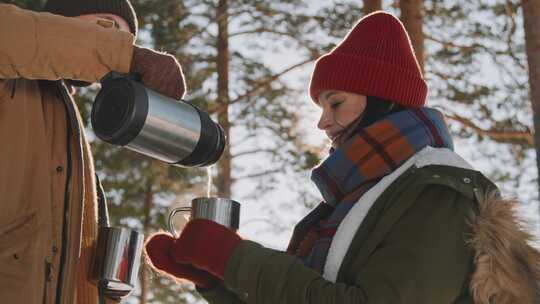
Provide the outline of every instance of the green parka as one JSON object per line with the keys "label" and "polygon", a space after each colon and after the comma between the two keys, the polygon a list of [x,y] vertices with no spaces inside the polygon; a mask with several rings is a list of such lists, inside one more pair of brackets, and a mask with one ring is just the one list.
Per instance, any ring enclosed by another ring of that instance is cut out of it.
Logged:
{"label": "green parka", "polygon": [[497,194],[496,186],[479,172],[474,170],[458,155],[447,149],[426,147],[364,194],[341,223],[331,244],[323,276],[308,268],[297,258],[285,253],[265,248],[251,241],[243,240],[228,262],[223,285],[201,294],[211,303],[327,304],[338,303],[393,303],[436,304],[449,303],[539,303],[540,254],[527,243],[532,237],[521,229],[513,210],[515,202],[501,199]]}

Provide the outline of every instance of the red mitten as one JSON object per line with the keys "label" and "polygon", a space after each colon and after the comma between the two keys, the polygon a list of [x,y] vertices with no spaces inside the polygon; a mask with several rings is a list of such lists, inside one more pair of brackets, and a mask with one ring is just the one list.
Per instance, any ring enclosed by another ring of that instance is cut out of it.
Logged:
{"label": "red mitten", "polygon": [[219,281],[219,279],[204,270],[198,269],[188,264],[176,263],[171,255],[171,250],[174,243],[174,239],[170,234],[164,233],[157,233],[150,237],[145,246],[146,256],[148,257],[147,261],[149,265],[159,272],[177,278],[189,280],[199,287],[206,289],[216,286]]}
{"label": "red mitten", "polygon": [[190,264],[198,268],[209,272],[219,278],[223,279],[226,265],[235,248],[236,248],[242,239],[236,233],[222,225],[212,221],[203,219],[196,219],[189,221],[184,228],[179,238],[175,240],[172,249],[172,256],[176,262]]}

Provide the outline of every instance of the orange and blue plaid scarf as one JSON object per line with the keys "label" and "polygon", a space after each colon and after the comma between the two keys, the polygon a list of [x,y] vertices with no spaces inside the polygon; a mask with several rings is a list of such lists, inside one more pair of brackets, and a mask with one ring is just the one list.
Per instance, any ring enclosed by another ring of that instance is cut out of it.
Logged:
{"label": "orange and blue plaid scarf", "polygon": [[391,114],[367,127],[359,130],[338,149],[331,154],[317,167],[312,172],[311,179],[315,183],[322,195],[324,201],[301,221],[297,224],[287,251],[301,258],[307,266],[322,273],[333,237],[339,225],[344,218],[360,197],[383,177],[391,173],[412,156],[426,146],[443,147],[453,149],[453,143],[442,114],[437,110],[426,107],[402,111]]}

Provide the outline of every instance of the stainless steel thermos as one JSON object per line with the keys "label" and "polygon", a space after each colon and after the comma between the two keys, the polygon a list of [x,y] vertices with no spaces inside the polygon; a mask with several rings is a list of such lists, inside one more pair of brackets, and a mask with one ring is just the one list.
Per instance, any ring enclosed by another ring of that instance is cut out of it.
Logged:
{"label": "stainless steel thermos", "polygon": [[122,146],[167,163],[183,167],[194,167],[207,166],[217,162],[223,152],[226,141],[222,127],[213,121],[208,114],[189,103],[172,99],[151,90],[130,76],[112,72],[101,81],[102,87],[95,99],[91,114],[91,123],[96,136],[102,140],[111,144]]}

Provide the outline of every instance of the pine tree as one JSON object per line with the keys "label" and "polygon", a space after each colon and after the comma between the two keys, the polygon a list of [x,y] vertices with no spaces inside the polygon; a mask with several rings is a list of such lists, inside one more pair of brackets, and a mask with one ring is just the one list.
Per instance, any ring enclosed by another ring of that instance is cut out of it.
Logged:
{"label": "pine tree", "polygon": [[[522,3],[526,48],[527,59],[529,76],[530,98],[533,111],[534,123],[534,134],[537,164],[537,172],[540,172],[540,89],[540,8],[540,1],[524,0]],[[537,180],[540,187],[540,179]],[[539,206],[539,215],[540,213],[540,204]]]}
{"label": "pine tree", "polygon": [[363,0],[363,11],[364,15],[366,15],[375,11],[384,9],[383,8],[382,5],[382,0]]}
{"label": "pine tree", "polygon": [[414,51],[420,67],[422,72],[424,71],[424,39],[423,26],[424,22],[423,18],[424,12],[424,7],[423,0],[402,0],[399,2],[401,14],[400,18],[403,23],[405,28],[409,34]]}
{"label": "pine tree", "polygon": [[430,86],[430,106],[442,107],[453,133],[458,151],[467,150],[475,166],[499,184],[505,194],[518,196],[524,203],[529,204],[538,200],[538,187],[531,187],[531,182],[536,184],[537,174],[534,163],[535,154],[531,129],[531,123],[523,30],[516,26],[524,19],[519,9],[519,2],[498,0],[487,2],[475,2],[425,1],[425,15],[424,24],[426,43],[426,77]]}

